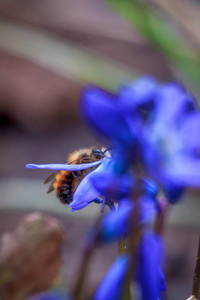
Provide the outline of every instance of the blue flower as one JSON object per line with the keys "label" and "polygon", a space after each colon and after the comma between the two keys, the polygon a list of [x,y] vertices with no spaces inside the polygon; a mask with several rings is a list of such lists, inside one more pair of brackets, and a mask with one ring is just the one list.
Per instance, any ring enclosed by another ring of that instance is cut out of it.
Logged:
{"label": "blue flower", "polygon": [[[143,171],[154,180],[161,185],[169,201],[174,202],[180,198],[185,188],[189,186],[200,187],[200,160],[198,154],[200,146],[199,132],[200,130],[200,113],[196,110],[197,106],[193,97],[187,93],[183,86],[177,83],[171,83],[163,85],[159,85],[157,80],[153,77],[149,76],[145,76],[128,85],[121,87],[115,95],[97,87],[88,87],[83,92],[81,103],[81,112],[84,119],[101,134],[108,138],[110,143],[116,147],[116,152],[113,158],[114,164],[114,172],[118,174],[125,174],[131,169],[138,173],[138,165],[143,167]],[[99,183],[94,177],[93,182],[100,190],[106,181],[106,174],[103,181]]]}
{"label": "blue flower", "polygon": [[194,110],[192,100],[180,86],[175,84],[168,84],[161,87],[158,91],[155,98],[155,107],[151,115],[148,120],[144,125],[139,142],[140,142],[144,165],[148,173],[170,193],[170,189],[174,192],[181,195],[181,188],[189,186],[200,186],[200,162],[197,152],[200,146],[199,136],[200,124],[200,113]]}

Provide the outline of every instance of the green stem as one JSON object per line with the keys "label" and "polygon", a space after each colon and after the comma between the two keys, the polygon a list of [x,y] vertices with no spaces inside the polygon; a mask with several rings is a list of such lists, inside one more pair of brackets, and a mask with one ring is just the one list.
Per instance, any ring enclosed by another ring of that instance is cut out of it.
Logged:
{"label": "green stem", "polygon": [[124,238],[122,238],[118,240],[118,255],[125,254],[126,250],[126,243]]}

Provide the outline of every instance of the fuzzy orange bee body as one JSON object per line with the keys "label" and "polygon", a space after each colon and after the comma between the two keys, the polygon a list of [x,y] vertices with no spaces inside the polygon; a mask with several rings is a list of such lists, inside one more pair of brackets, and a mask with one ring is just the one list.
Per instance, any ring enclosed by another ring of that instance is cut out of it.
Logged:
{"label": "fuzzy orange bee body", "polygon": [[[68,204],[72,202],[73,195],[77,187],[81,181],[86,175],[88,173],[96,168],[96,166],[94,167],[83,170],[75,171],[69,171],[65,170],[57,171],[52,174],[45,180],[45,184],[53,180],[51,184],[47,193],[49,193],[55,190],[56,195],[62,204]],[[97,149],[91,148],[87,148],[85,149],[81,149],[70,154],[67,160],[67,164],[81,164],[94,162],[102,159],[105,155],[105,151]]]}

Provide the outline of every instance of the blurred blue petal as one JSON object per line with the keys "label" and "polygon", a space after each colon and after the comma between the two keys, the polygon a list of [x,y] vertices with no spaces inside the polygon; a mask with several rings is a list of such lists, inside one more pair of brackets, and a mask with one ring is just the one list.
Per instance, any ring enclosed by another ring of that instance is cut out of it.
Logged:
{"label": "blurred blue petal", "polygon": [[182,86],[179,85],[175,83],[170,83],[164,85],[159,88],[156,94],[155,99],[155,114],[156,122],[169,124],[174,121],[178,117],[179,117],[187,103],[187,99],[185,97],[185,91]]}
{"label": "blurred blue petal", "polygon": [[108,169],[103,172],[98,172],[94,173],[91,179],[91,181],[93,185],[101,194],[106,196],[107,197],[116,201],[129,195],[130,194],[134,184],[133,179],[127,174],[122,174],[120,175],[116,174],[111,170]]}
{"label": "blurred blue petal", "polygon": [[69,205],[69,207],[71,207],[71,211],[73,212],[77,210],[80,210],[85,207],[90,203],[88,202],[83,202],[79,204],[75,204],[72,208],[72,206]]}
{"label": "blurred blue petal", "polygon": [[143,182],[143,193],[150,196],[153,199],[157,196],[158,192],[158,188],[156,184],[151,180],[143,178],[142,180]]}
{"label": "blurred blue petal", "polygon": [[140,201],[140,206],[141,204],[140,211],[139,221],[141,225],[148,225],[153,224],[154,220],[155,222],[156,212],[156,203],[155,198],[150,197],[152,196],[145,195],[143,196],[141,196]]}
{"label": "blurred blue petal", "polygon": [[194,152],[194,150],[198,150],[200,147],[200,113],[198,112],[193,112],[195,113],[191,113],[184,117],[184,121],[180,129],[180,136],[182,144],[183,149],[186,151]]}
{"label": "blurred blue petal", "polygon": [[164,171],[167,178],[168,178],[175,183],[174,184],[185,186],[198,187],[200,186],[200,159],[194,157],[194,158],[188,155],[180,155],[182,154],[175,156],[172,162],[170,167],[166,168]]}
{"label": "blurred blue petal", "polygon": [[92,128],[96,129],[99,133],[108,138],[120,141],[127,141],[131,139],[131,135],[129,131],[125,121],[121,113],[117,110],[116,105],[117,96],[114,95],[106,91],[95,86],[89,86],[84,88],[81,99],[81,114],[86,122],[90,124]]}
{"label": "blurred blue petal", "polygon": [[40,165],[34,164],[28,164],[27,163],[26,168],[37,169],[44,169],[59,170],[63,170],[74,171],[87,169],[102,163],[102,160],[101,160],[90,163],[78,164],[75,165],[71,164],[38,164]]}
{"label": "blurred blue petal", "polygon": [[[105,215],[100,224],[99,229],[99,239],[103,242],[111,242],[116,240],[129,234],[131,229],[132,223],[132,213],[134,208],[134,204],[131,200],[127,199],[120,200],[120,206],[117,211],[113,213],[109,212]],[[142,196],[140,199],[140,214],[138,218],[138,223],[143,226],[152,224],[154,222],[156,214],[156,204],[153,198],[148,196]],[[139,224],[134,224],[137,225]]]}
{"label": "blurred blue petal", "polygon": [[165,180],[163,183],[163,190],[165,195],[169,202],[170,203],[172,204],[177,202],[183,194],[185,190],[185,188],[184,186],[173,183],[170,181]]}
{"label": "blurred blue petal", "polygon": [[101,194],[93,185],[91,180],[93,176],[97,173],[102,171],[103,170],[108,168],[109,164],[113,163],[111,162],[113,161],[109,158],[105,157],[101,162],[101,165],[96,169],[85,176],[85,177],[78,186],[74,194],[73,199],[73,201],[68,205],[74,210],[79,209],[87,205],[86,203],[88,203],[94,200],[100,196]]}
{"label": "blurred blue petal", "polygon": [[156,78],[152,76],[147,76],[147,75],[141,77],[130,84],[126,86],[123,86],[123,85],[119,87],[119,98],[120,100],[118,104],[119,109],[123,112],[125,112],[129,113],[133,111],[139,106],[148,102],[152,101],[157,87],[158,86],[158,82]]}
{"label": "blurred blue petal", "polygon": [[120,255],[116,260],[107,273],[103,279],[94,296],[93,300],[107,300],[105,299],[119,300],[123,299],[123,290],[125,277],[127,269],[129,262],[129,257],[126,255]]}
{"label": "blurred blue petal", "polygon": [[143,300],[149,299],[147,300],[159,300],[160,289],[164,288],[164,284],[162,274],[159,269],[160,261],[162,255],[163,247],[161,239],[153,233],[146,233],[143,237],[139,243],[138,247],[136,265],[136,278],[141,288],[142,296]]}
{"label": "blurred blue petal", "polygon": [[166,283],[164,275],[160,268],[158,270],[158,287],[159,291],[166,291]]}
{"label": "blurred blue petal", "polygon": [[106,213],[101,222],[99,228],[99,237],[102,242],[111,242],[117,240],[121,237],[123,237],[127,235],[130,231],[130,219],[132,211],[134,207],[134,205],[132,201],[128,200],[121,200],[120,205],[120,209],[119,209],[115,212],[110,212]]}

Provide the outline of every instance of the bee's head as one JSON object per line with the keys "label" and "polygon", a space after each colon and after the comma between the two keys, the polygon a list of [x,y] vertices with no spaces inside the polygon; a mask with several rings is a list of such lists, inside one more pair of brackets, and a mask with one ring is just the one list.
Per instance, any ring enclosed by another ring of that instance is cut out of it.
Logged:
{"label": "bee's head", "polygon": [[105,155],[103,154],[105,153],[98,149],[93,149],[92,152],[93,156],[97,159],[102,159]]}

